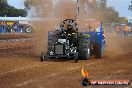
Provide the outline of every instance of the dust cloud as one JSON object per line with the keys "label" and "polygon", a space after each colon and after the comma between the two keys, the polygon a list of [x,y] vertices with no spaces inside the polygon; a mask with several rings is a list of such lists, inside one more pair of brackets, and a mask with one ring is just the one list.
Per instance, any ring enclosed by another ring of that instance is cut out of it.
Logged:
{"label": "dust cloud", "polygon": [[75,19],[76,17],[76,4],[74,0],[57,0],[57,2],[56,3],[51,0],[31,0],[31,6],[32,6],[34,10],[35,7],[35,10],[33,11],[33,15],[34,13],[36,17],[41,17],[41,21],[37,22],[32,22],[32,24],[34,31],[33,36],[34,34],[34,43],[33,41],[34,47],[35,45],[33,52],[32,50],[34,56],[35,55],[39,55],[42,51],[46,52],[47,50],[47,45],[48,31],[52,31],[53,30],[60,24],[63,19],[70,18]]}
{"label": "dust cloud", "polygon": [[59,18],[63,19],[70,18],[75,19],[76,17],[76,3],[72,0],[59,0],[54,9],[54,15],[55,17],[61,19]]}
{"label": "dust cloud", "polygon": [[[32,25],[34,29],[34,33],[33,31],[34,37],[34,43],[33,41],[34,47],[35,45],[33,52],[32,50],[33,54],[33,55],[37,55],[37,56],[39,55],[41,51],[45,51],[46,53],[47,49],[47,45],[48,31],[51,31],[55,29],[61,22],[61,20],[68,18],[70,18],[75,19],[76,17],[76,4],[74,0],[57,0],[57,2],[56,3],[51,0],[32,0],[32,7],[36,9],[33,14],[36,14],[37,17],[41,17],[41,21],[33,22]],[[122,49],[123,45],[119,44],[119,43],[118,39],[115,39],[116,37],[113,38],[113,35],[109,36],[105,35],[107,36],[106,43],[107,43],[106,47],[106,50],[109,52],[107,52],[110,56],[112,53],[112,55],[116,56],[116,55],[124,53],[124,50]],[[94,27],[95,29],[97,24],[98,25],[101,23],[99,22],[92,22],[92,21],[88,23],[87,21],[83,21],[85,22],[81,22],[79,23],[86,24],[87,22],[87,26],[90,24],[95,24],[91,26],[96,26]],[[93,15],[97,15],[97,14],[84,14],[88,16],[86,17],[92,17],[90,16],[89,15],[95,16]],[[81,15],[85,13],[80,13]],[[113,55],[113,50],[115,53]],[[99,15],[101,14],[98,14],[98,16]]]}
{"label": "dust cloud", "polygon": [[113,58],[114,57],[125,55],[131,54],[132,51],[131,44],[132,46],[131,37],[117,36],[113,33],[111,34],[106,34],[107,38],[106,36],[106,50],[105,48],[106,52],[105,51],[106,55]]}

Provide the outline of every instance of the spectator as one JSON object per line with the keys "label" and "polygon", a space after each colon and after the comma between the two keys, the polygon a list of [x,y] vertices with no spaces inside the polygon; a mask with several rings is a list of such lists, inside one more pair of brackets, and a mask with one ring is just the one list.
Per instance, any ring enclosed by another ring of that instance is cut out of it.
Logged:
{"label": "spectator", "polygon": [[7,34],[9,30],[9,25],[6,25],[5,30]]}
{"label": "spectator", "polygon": [[120,34],[120,26],[118,26],[120,25],[116,26],[115,32],[116,30],[116,35],[119,36]]}
{"label": "spectator", "polygon": [[124,36],[128,36],[128,26],[126,24],[124,27],[123,25],[123,30]]}
{"label": "spectator", "polygon": [[13,28],[16,33],[18,28],[16,24],[15,25],[14,23]]}
{"label": "spectator", "polygon": [[131,33],[132,31],[132,24],[131,26]]}

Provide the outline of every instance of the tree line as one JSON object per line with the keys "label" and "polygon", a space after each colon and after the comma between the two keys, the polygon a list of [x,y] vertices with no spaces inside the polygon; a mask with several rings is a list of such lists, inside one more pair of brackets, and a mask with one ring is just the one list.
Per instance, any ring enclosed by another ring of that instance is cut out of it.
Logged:
{"label": "tree line", "polygon": [[18,9],[14,7],[9,5],[7,1],[8,0],[0,0],[0,16],[3,17],[5,16],[10,17],[17,17],[22,16],[23,17],[27,16],[27,11],[23,9]]}
{"label": "tree line", "polygon": [[130,6],[129,4],[128,10],[132,11],[132,0]]}
{"label": "tree line", "polygon": [[[78,0],[80,5],[80,15],[82,15],[82,17],[89,18],[93,18],[101,20],[105,22],[111,23],[112,22],[120,22],[121,19],[123,19],[119,17],[119,13],[112,7],[108,7],[107,4],[107,0]],[[25,6],[29,11],[31,8],[33,3],[37,3],[32,1],[36,1],[34,0],[25,0]],[[43,9],[45,9],[44,7]]]}
{"label": "tree line", "polygon": [[123,19],[119,17],[119,13],[112,7],[108,7],[107,2],[107,0],[93,0],[92,2],[89,0],[80,0],[81,2],[81,7],[84,7],[80,10],[86,11],[83,13],[87,13],[87,17],[92,18],[94,18],[102,21],[106,23],[119,22],[121,21],[119,20]]}

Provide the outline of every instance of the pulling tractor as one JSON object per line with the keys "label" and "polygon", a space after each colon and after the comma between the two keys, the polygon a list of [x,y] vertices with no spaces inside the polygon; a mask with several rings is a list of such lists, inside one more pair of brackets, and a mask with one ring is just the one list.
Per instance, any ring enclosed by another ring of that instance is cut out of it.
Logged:
{"label": "pulling tractor", "polygon": [[101,23],[99,28],[97,28],[101,31],[95,32],[96,31],[90,32],[79,32],[79,29],[77,24],[75,20],[71,19],[65,19],[61,24],[55,31],[49,31],[48,34],[48,49],[47,53],[43,52],[41,52],[40,59],[41,61],[45,61],[46,59],[57,58],[67,58],[71,59],[71,58],[75,60],[75,62],[78,62],[78,59],[86,59],[90,58],[90,56],[94,55],[98,58],[101,58],[103,54],[105,43],[102,34],[103,34],[102,27],[102,23]]}

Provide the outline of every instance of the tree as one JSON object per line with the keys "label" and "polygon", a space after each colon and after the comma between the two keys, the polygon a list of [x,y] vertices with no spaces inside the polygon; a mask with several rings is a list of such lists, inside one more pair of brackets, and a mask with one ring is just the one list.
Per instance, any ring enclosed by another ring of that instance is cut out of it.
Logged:
{"label": "tree", "polygon": [[107,6],[107,0],[100,0],[98,4],[99,4],[99,8],[105,9]]}
{"label": "tree", "polygon": [[[115,10],[113,7],[108,7],[107,4],[107,0],[80,0],[80,8],[85,9],[87,6],[87,12],[89,13],[86,14],[86,10],[85,12],[84,9],[82,13],[79,13],[84,17],[97,19],[104,22],[104,23],[119,22],[119,13],[116,11]],[[86,16],[84,15],[88,15]]]}
{"label": "tree", "polygon": [[31,3],[33,3],[29,0],[25,0],[24,3],[25,9],[28,11],[32,10],[31,9]]}
{"label": "tree", "polygon": [[8,5],[7,0],[0,0],[0,16],[16,17],[21,16],[23,17],[27,16],[27,12],[23,9],[16,9],[15,7]]}
{"label": "tree", "polygon": [[129,4],[128,10],[132,11],[132,0],[130,6]]}

